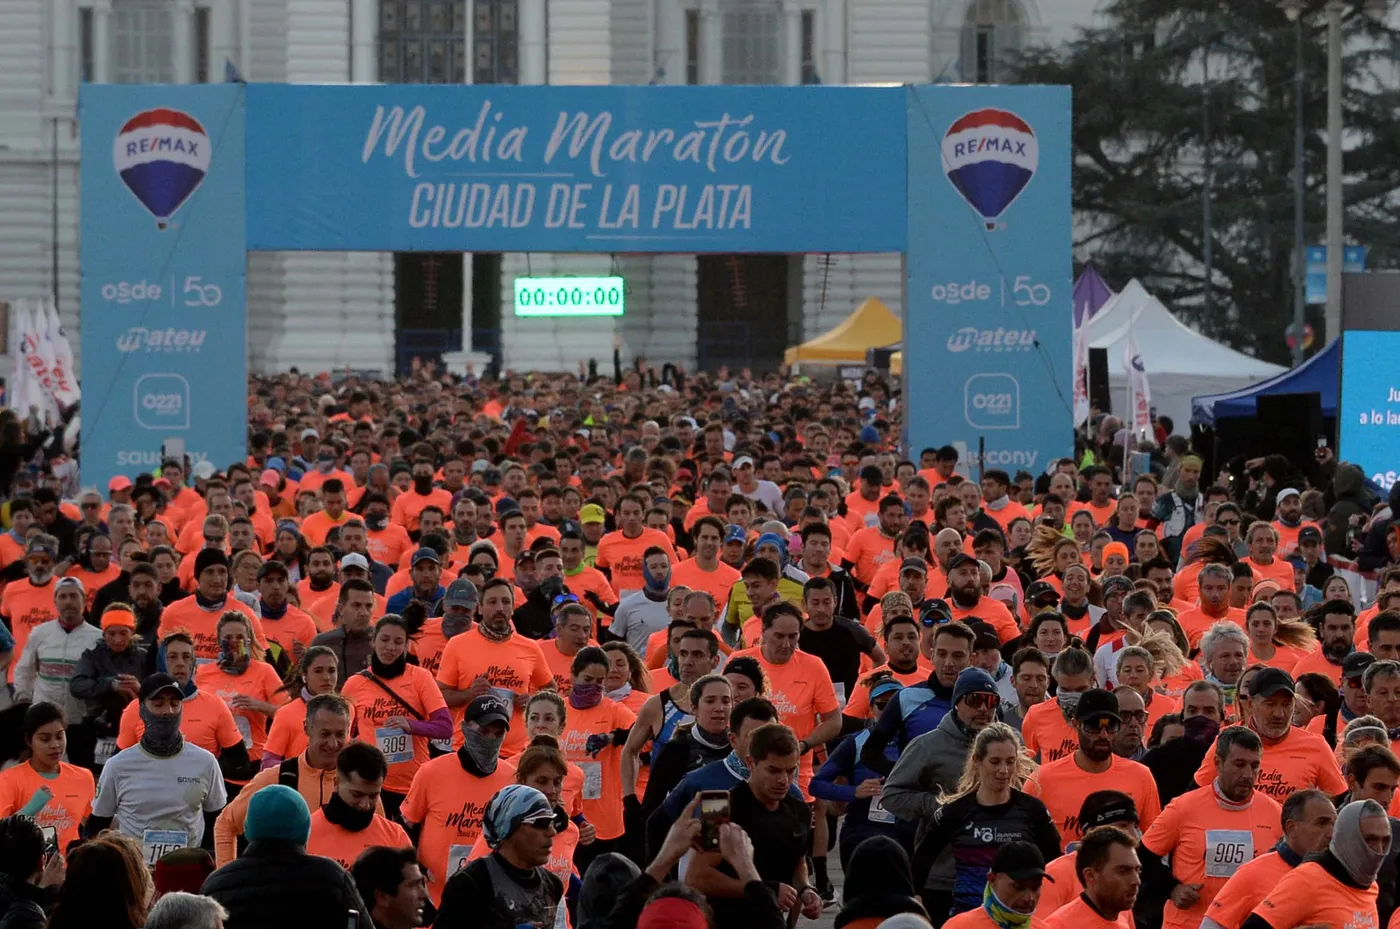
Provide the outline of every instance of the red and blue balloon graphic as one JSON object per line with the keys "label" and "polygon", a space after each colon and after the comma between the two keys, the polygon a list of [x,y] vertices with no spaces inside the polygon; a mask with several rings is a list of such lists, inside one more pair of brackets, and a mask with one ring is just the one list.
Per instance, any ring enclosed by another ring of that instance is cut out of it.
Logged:
{"label": "red and blue balloon graphic", "polygon": [[159,108],[138,113],[125,123],[115,138],[113,151],[114,165],[121,178],[137,199],[155,218],[158,228],[165,229],[170,224],[171,218],[196,190],[207,174],[211,158],[211,146],[206,132],[198,121],[184,112],[166,108]]}
{"label": "red and blue balloon graphic", "polygon": [[988,108],[966,113],[950,126],[942,141],[942,158],[944,170],[955,189],[982,218],[988,229],[996,228],[998,219],[1023,191],[1036,173],[1039,157],[1037,138],[1032,128],[1017,115],[1006,110]]}

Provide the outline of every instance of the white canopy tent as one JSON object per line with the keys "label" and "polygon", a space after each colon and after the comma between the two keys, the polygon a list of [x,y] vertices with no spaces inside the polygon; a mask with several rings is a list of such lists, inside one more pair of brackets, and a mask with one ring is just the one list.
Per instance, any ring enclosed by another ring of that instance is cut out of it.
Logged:
{"label": "white canopy tent", "polygon": [[1126,408],[1127,377],[1123,351],[1131,335],[1142,358],[1150,386],[1152,406],[1161,414],[1171,417],[1178,432],[1189,428],[1193,396],[1234,391],[1283,372],[1285,368],[1252,358],[1209,339],[1177,320],[1168,309],[1134,279],[1085,324],[1090,348],[1106,349],[1114,410],[1121,414]]}

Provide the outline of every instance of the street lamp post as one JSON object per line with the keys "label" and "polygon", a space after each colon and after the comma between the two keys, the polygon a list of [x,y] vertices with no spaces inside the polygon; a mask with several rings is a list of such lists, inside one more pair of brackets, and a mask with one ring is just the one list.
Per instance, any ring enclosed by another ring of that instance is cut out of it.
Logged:
{"label": "street lamp post", "polygon": [[1305,76],[1305,49],[1302,16],[1306,0],[1283,0],[1285,14],[1295,27],[1295,70],[1294,207],[1294,241],[1293,270],[1294,296],[1293,319],[1294,344],[1292,350],[1292,360],[1295,367],[1302,363],[1304,351],[1303,333],[1305,324],[1306,292],[1305,225],[1305,107],[1304,98]]}
{"label": "street lamp post", "polygon": [[1341,324],[1344,219],[1342,143],[1343,123],[1342,92],[1342,17],[1348,5],[1344,0],[1328,0],[1326,5],[1328,58],[1326,204],[1327,290],[1325,310],[1325,337],[1330,340],[1341,334]]}

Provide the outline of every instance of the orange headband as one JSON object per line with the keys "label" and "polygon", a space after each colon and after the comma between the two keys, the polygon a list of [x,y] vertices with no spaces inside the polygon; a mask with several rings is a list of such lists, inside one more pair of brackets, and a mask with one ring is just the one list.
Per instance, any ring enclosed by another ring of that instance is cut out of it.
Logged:
{"label": "orange headband", "polygon": [[134,630],[136,625],[134,613],[126,609],[112,609],[107,611],[102,615],[100,624],[102,631],[114,627],[127,627]]}

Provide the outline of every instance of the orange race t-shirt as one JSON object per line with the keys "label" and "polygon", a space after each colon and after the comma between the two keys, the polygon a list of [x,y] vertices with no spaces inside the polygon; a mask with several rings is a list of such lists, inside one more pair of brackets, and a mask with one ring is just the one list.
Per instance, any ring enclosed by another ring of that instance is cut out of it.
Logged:
{"label": "orange race t-shirt", "polygon": [[28,763],[21,763],[0,773],[0,818],[17,814],[40,789],[47,789],[52,796],[32,820],[41,828],[54,828],[59,850],[65,857],[70,844],[79,838],[80,828],[90,815],[95,794],[94,776],[87,768],[61,762],[58,773],[51,778],[40,774]]}
{"label": "orange race t-shirt", "polygon": [[1200,648],[1200,644],[1204,635],[1215,623],[1227,620],[1236,624],[1243,630],[1246,626],[1246,615],[1244,610],[1239,608],[1228,608],[1224,616],[1210,616],[1198,603],[1195,607],[1182,612],[1177,618],[1187,637],[1190,648],[1194,651]]}
{"label": "orange race t-shirt", "polygon": [[1132,797],[1138,812],[1140,828],[1145,832],[1153,824],[1161,809],[1157,787],[1150,771],[1140,763],[1113,756],[1107,769],[1099,773],[1086,772],[1078,766],[1075,755],[1041,766],[1026,783],[1024,792],[1040,798],[1047,808],[1065,846],[1081,838],[1083,830],[1078,818],[1083,801],[1092,793],[1102,790],[1118,790]]}
{"label": "orange race t-shirt", "polygon": [[1032,757],[1038,757],[1042,765],[1062,759],[1078,751],[1079,739],[1077,731],[1065,718],[1064,713],[1057,700],[1051,698],[1033,706],[1026,712],[1021,729],[1022,739]]}
{"label": "orange race t-shirt", "polygon": [[1294,582],[1294,572],[1291,564],[1276,556],[1269,565],[1260,564],[1251,557],[1247,557],[1241,560],[1250,567],[1257,581],[1266,579],[1276,581],[1282,590],[1293,591],[1295,587]]}
{"label": "orange race t-shirt", "polygon": [[327,536],[332,529],[343,526],[350,518],[358,518],[348,510],[342,511],[339,517],[331,517],[324,509],[311,514],[304,519],[301,528],[301,532],[310,546],[315,547],[325,545]]}
{"label": "orange race t-shirt", "polygon": [[[469,690],[477,677],[486,676],[492,693],[513,705],[512,719],[501,752],[504,757],[511,757],[522,751],[528,741],[524,720],[524,705],[528,695],[553,684],[553,676],[540,644],[515,633],[503,642],[489,641],[475,627],[449,640],[443,651],[437,681],[454,690]],[[453,747],[461,748],[463,740],[460,725],[466,708],[464,704],[452,708],[454,723]]]}
{"label": "orange race t-shirt", "polygon": [[1242,865],[1269,851],[1282,835],[1280,804],[1257,790],[1244,808],[1223,805],[1213,784],[1186,793],[1172,800],[1152,824],[1142,838],[1143,847],[1164,858],[1170,853],[1172,874],[1179,882],[1203,885],[1195,904],[1184,910],[1168,899],[1164,907],[1163,929],[1198,929],[1210,904]]}
{"label": "orange race t-shirt", "polygon": [[990,626],[995,630],[1000,640],[1004,645],[1021,635],[1020,629],[1007,607],[1000,601],[985,596],[979,598],[978,604],[970,608],[964,608],[951,599],[949,603],[953,620],[960,621],[971,619],[978,619]]}
{"label": "orange race t-shirt", "polygon": [[[1321,736],[1293,726],[1282,740],[1275,742],[1264,741],[1264,751],[1256,789],[1280,803],[1296,790],[1319,788],[1332,797],[1344,793],[1347,787],[1332,749]],[[1202,787],[1212,784],[1217,774],[1214,745],[1195,774],[1195,782]]]}
{"label": "orange race t-shirt", "polygon": [[1306,861],[1282,877],[1252,912],[1276,927],[1325,926],[1341,929],[1379,929],[1376,905],[1379,887],[1373,882],[1366,890],[1346,885],[1332,877],[1316,862]]}
{"label": "orange race t-shirt", "polygon": [[367,550],[374,560],[387,565],[396,565],[413,547],[413,543],[405,527],[390,521],[383,530],[367,530]]}
{"label": "orange race t-shirt", "polygon": [[186,597],[165,607],[158,628],[158,638],[162,640],[167,636],[178,631],[187,632],[193,638],[195,658],[202,664],[217,659],[220,650],[217,634],[217,622],[225,611],[236,610],[245,614],[250,620],[256,641],[265,648],[267,641],[261,622],[247,605],[234,597],[226,595],[223,604],[215,610],[207,610],[200,606],[194,596]]}
{"label": "orange race t-shirt", "polygon": [[899,560],[895,550],[896,539],[887,535],[877,526],[868,526],[853,533],[849,542],[844,548],[844,558],[853,566],[851,571],[855,578],[863,584],[868,585],[873,581],[880,568],[887,564]]}
{"label": "orange race t-shirt", "polygon": [[[590,594],[607,607],[615,606],[618,602],[618,597],[614,589],[605,576],[595,568],[583,565],[574,573],[565,573],[564,581],[568,591],[579,597],[581,602],[589,611],[596,623],[598,616],[598,610],[592,599],[586,595]],[[676,583],[673,576],[673,585]]]}
{"label": "orange race t-shirt", "polygon": [[14,683],[14,672],[32,630],[43,623],[57,618],[57,611],[54,605],[54,593],[55,581],[53,577],[43,585],[34,585],[29,578],[7,584],[0,596],[0,614],[5,620],[15,641],[12,659],[9,664],[8,681]]}
{"label": "orange race t-shirt", "polygon": [[1334,663],[1328,659],[1320,647],[1301,656],[1295,664],[1291,673],[1295,680],[1300,676],[1307,673],[1319,673],[1329,678],[1334,685],[1341,686],[1342,669],[1340,664]]}
{"label": "orange race t-shirt", "polygon": [[[754,658],[762,669],[770,691],[767,696],[778,710],[780,721],[791,729],[798,740],[805,739],[817,727],[817,715],[838,711],[840,707],[828,669],[820,658],[797,650],[785,664],[773,664],[764,657],[760,647],[733,653],[733,657],[745,656]],[[805,795],[813,774],[812,752],[801,756],[799,772],[799,786]]]}
{"label": "orange race t-shirt", "polygon": [[588,821],[596,827],[598,839],[606,841],[620,837],[624,832],[620,762],[622,747],[611,743],[596,755],[589,756],[584,749],[589,735],[611,734],[616,729],[629,729],[636,718],[636,714],[623,705],[604,697],[597,706],[586,709],[569,706],[562,734],[561,748],[570,762],[578,766],[584,774],[582,789],[583,811]]}
{"label": "orange race t-shirt", "polygon": [[1205,915],[1224,929],[1238,929],[1253,910],[1292,868],[1277,852],[1270,851],[1244,863],[1214,896]]}
{"label": "orange race t-shirt", "polygon": [[[342,694],[353,702],[356,739],[378,746],[390,767],[383,788],[398,793],[407,793],[417,771],[428,759],[428,738],[385,726],[384,721],[394,716],[426,719],[435,712],[446,707],[446,703],[431,673],[418,666],[406,665],[402,674],[394,678],[376,677],[367,669],[349,677],[342,688]],[[387,694],[385,686],[395,695]]]}
{"label": "orange race t-shirt", "polygon": [[691,558],[672,567],[671,586],[684,586],[709,593],[714,599],[720,615],[725,611],[731,587],[742,578],[739,571],[721,561],[713,571],[704,571],[695,558]]}
{"label": "orange race t-shirt", "polygon": [[1042,920],[1046,919],[1062,907],[1076,899],[1083,890],[1083,886],[1079,881],[1075,865],[1077,852],[1070,852],[1054,859],[1046,865],[1045,872],[1050,879],[1042,884],[1041,894],[1034,915]]}
{"label": "orange race t-shirt", "polygon": [[232,699],[240,694],[278,707],[290,698],[281,688],[281,680],[272,666],[262,661],[251,661],[243,674],[235,676],[227,673],[216,663],[204,664],[196,669],[195,682],[200,691],[218,697],[229,706],[250,758],[255,761],[260,760],[270,721],[268,717],[254,710],[233,708]]}
{"label": "orange race t-shirt", "polygon": [[441,660],[441,654],[448,641],[442,630],[442,617],[437,617],[425,621],[417,636],[410,641],[410,653],[417,657],[419,666],[436,676]]}
{"label": "orange race t-shirt", "polygon": [[318,633],[318,626],[315,620],[310,614],[288,602],[285,614],[279,619],[272,619],[265,616],[261,618],[264,633],[270,641],[276,642],[295,661],[300,661],[300,657]]}
{"label": "orange race t-shirt", "polygon": [[612,589],[620,596],[628,592],[642,589],[645,585],[642,570],[645,550],[654,546],[665,550],[673,566],[679,562],[675,549],[666,535],[657,530],[644,528],[635,539],[628,538],[619,530],[605,534],[599,541],[594,567],[610,571]]}
{"label": "orange race t-shirt", "polygon": [[401,816],[406,823],[422,825],[418,849],[427,876],[429,894],[435,905],[440,904],[443,889],[447,881],[467,860],[472,846],[480,836],[486,804],[495,793],[515,780],[515,766],[502,758],[491,775],[480,778],[466,772],[455,753],[430,760],[420,768],[401,807]]}
{"label": "orange race t-shirt", "polygon": [[300,754],[306,749],[308,742],[305,730],[306,701],[300,695],[280,707],[274,716],[263,748],[265,755],[273,755],[283,760]]}
{"label": "orange race t-shirt", "polygon": [[323,809],[316,809],[311,815],[309,836],[305,849],[306,853],[332,859],[348,870],[363,851],[371,847],[409,848],[413,845],[403,827],[379,814],[374,815],[369,826],[358,832],[348,830],[327,820]]}
{"label": "orange race t-shirt", "polygon": [[[244,740],[233,714],[223,700],[214,695],[197,690],[194,695],[183,700],[180,732],[190,742],[216,755],[221,754],[222,750]],[[134,700],[124,708],[120,721],[116,744],[119,749],[125,749],[137,744],[144,732],[144,724],[139,715],[139,701]]]}
{"label": "orange race t-shirt", "polygon": [[450,514],[452,507],[452,494],[443,488],[435,488],[426,495],[421,495],[412,490],[400,494],[395,498],[391,508],[391,521],[401,526],[410,534],[419,530],[419,519],[423,510],[429,506],[437,506],[446,514]]}
{"label": "orange race t-shirt", "polygon": [[1107,920],[1088,904],[1081,893],[1045,920],[1045,929],[1134,929],[1134,922],[1131,909],[1120,912],[1114,920]]}
{"label": "orange race t-shirt", "polygon": [[862,721],[871,715],[870,695],[871,687],[868,680],[878,671],[889,671],[894,679],[906,687],[927,682],[930,671],[917,665],[910,673],[901,673],[893,670],[887,665],[882,665],[863,674],[857,682],[850,698],[843,709],[843,714]]}
{"label": "orange race t-shirt", "polygon": [[81,581],[84,586],[87,610],[91,610],[98,592],[103,586],[114,581],[120,576],[121,572],[119,565],[113,560],[104,572],[93,572],[77,566],[72,567],[66,572],[65,577],[72,577]]}

